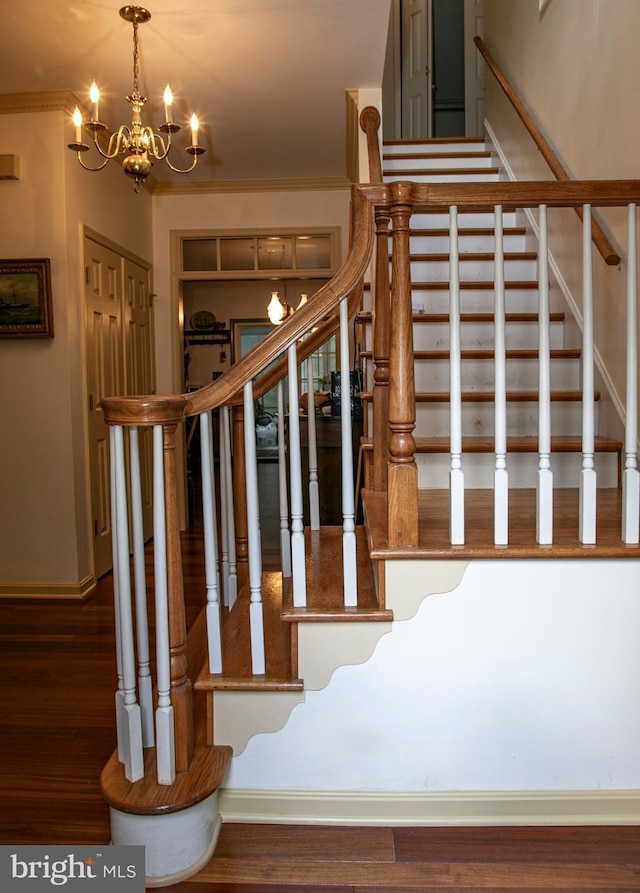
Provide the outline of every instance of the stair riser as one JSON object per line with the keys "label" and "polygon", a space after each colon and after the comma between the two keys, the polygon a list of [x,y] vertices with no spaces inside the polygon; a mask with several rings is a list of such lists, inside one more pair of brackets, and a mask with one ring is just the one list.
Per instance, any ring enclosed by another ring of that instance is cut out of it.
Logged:
{"label": "stair riser", "polygon": [[[411,216],[411,228],[416,229],[449,229],[449,216],[447,210],[430,213],[416,213]],[[458,215],[458,229],[481,228],[494,228],[494,214],[489,212],[465,212]],[[503,217],[503,224],[504,228],[518,226],[518,218],[515,212],[504,212]]]}
{"label": "stair riser", "polygon": [[[415,387],[417,392],[449,392],[450,373],[448,357],[441,359],[417,359],[415,366]],[[462,390],[494,391],[495,364],[492,358],[486,359],[463,359],[461,370]],[[506,369],[507,390],[537,390],[539,371],[537,359],[518,359],[507,360]],[[573,358],[551,359],[551,389],[556,391],[565,390],[578,390],[581,386],[579,361]],[[373,360],[368,360],[365,367],[366,371],[365,380],[369,383],[373,381]],[[371,389],[371,385],[367,384],[367,389]]]}
{"label": "stair riser", "polygon": [[[449,360],[420,360],[416,363],[415,376],[415,387],[418,392],[434,391],[449,392]],[[463,360],[461,366],[462,390],[467,391],[494,391],[495,369],[494,360],[486,360]],[[507,360],[506,367],[507,390],[537,390],[539,371],[538,362],[534,359]],[[577,390],[581,387],[579,362],[574,359],[556,359],[551,361],[551,389],[556,391]]]}
{"label": "stair riser", "polygon": [[[428,261],[411,260],[411,275],[412,281],[419,282],[436,281],[441,282],[448,282],[450,277],[450,264],[448,260]],[[467,260],[461,254],[459,264],[459,273],[460,281],[491,282],[495,279],[495,265],[493,259],[487,260]],[[533,260],[505,260],[504,265],[504,275],[506,281],[537,281],[537,263]]]}
{"label": "stair riser", "polygon": [[[422,174],[411,174],[410,177],[411,182],[420,183],[429,183],[444,182],[448,183],[475,182],[498,182],[498,174],[492,171],[485,173],[481,171],[474,171],[470,173],[460,171],[448,174],[435,172]],[[389,183],[407,178],[402,176],[402,171],[396,174],[390,175],[383,175],[383,183]]]}
{"label": "stair riser", "polygon": [[[416,287],[412,292],[412,306],[415,313],[448,313],[450,298],[448,290],[422,290]],[[510,288],[505,290],[505,305],[507,313],[538,313],[538,295],[537,290],[529,289],[514,289]],[[461,313],[492,313],[494,304],[494,290],[462,289],[460,296]]]}
{"label": "stair riser", "polygon": [[[410,254],[433,253],[449,254],[450,239],[448,235],[411,235],[410,240]],[[468,252],[489,253],[493,254],[495,242],[493,236],[477,234],[460,235],[458,241],[459,253]],[[526,250],[525,237],[519,234],[504,235],[503,246],[505,252],[516,252]]]}
{"label": "stair riser", "polygon": [[491,156],[465,158],[464,155],[460,156],[453,155],[442,157],[416,158],[403,158],[385,159],[383,165],[384,175],[392,175],[406,171],[414,171],[419,168],[425,171],[443,169],[463,168],[467,169],[471,167],[481,170],[488,167],[495,167],[495,162]]}
{"label": "stair riser", "polygon": [[[419,489],[447,489],[449,485],[450,458],[448,454],[417,454],[417,460]],[[494,485],[495,456],[491,454],[463,454],[462,465],[464,473],[465,487],[473,489],[491,489]],[[538,454],[508,454],[507,465],[510,489],[535,488],[537,483],[538,463]],[[582,456],[578,453],[553,453],[551,459],[554,488],[574,488],[579,486],[582,463]],[[598,487],[615,488],[618,482],[618,457],[616,453],[597,453],[595,459]]]}
{"label": "stair riser", "polygon": [[[427,325],[414,325],[414,350],[449,349],[449,324],[444,322]],[[461,323],[461,349],[494,349],[494,327],[492,323]],[[507,323],[506,332],[506,349],[538,349],[538,323],[521,323]],[[559,349],[563,347],[563,324],[555,321],[550,328],[550,349]]]}
{"label": "stair riser", "polygon": [[[443,437],[449,435],[450,403],[417,403],[416,408],[416,425],[413,436],[421,437]],[[492,437],[495,429],[495,416],[493,403],[467,403],[462,404],[462,435],[468,436]],[[580,402],[566,402],[554,401],[551,406],[551,429],[555,436],[580,436],[582,428],[582,408]],[[538,405],[533,402],[512,403],[507,406],[507,435],[515,437],[520,436],[536,436],[538,429]],[[596,408],[596,432],[597,428],[597,406]]]}
{"label": "stair riser", "polygon": [[491,150],[491,147],[486,144],[483,140],[461,142],[416,142],[409,145],[405,144],[397,144],[393,145],[387,144],[383,144],[383,155],[403,156],[409,154],[443,154],[448,153],[457,154],[465,152],[472,153]]}

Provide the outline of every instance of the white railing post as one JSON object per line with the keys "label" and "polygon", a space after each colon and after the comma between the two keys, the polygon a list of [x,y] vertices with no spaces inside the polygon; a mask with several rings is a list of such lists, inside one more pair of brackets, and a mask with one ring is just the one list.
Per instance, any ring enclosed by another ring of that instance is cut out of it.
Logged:
{"label": "white railing post", "polygon": [[461,342],[459,250],[458,233],[458,213],[456,205],[449,208],[450,220],[450,256],[449,260],[450,298],[450,318],[449,322],[450,342],[449,346],[450,354],[450,469],[449,477],[450,493],[450,541],[452,545],[463,545],[465,540],[464,493],[464,473],[462,467],[462,403],[461,380]]}
{"label": "white railing post", "polygon": [[308,420],[307,424],[308,434],[309,478],[309,522],[311,530],[319,530],[320,526],[319,497],[318,464],[315,407],[313,381],[313,370],[312,355],[306,360],[307,374],[307,392],[308,399],[307,410]]}
{"label": "white railing post", "polygon": [[596,511],[597,485],[594,461],[595,441],[594,369],[593,298],[592,253],[591,228],[591,206],[587,204],[583,208],[583,309],[582,388],[582,446],[583,458],[580,482],[579,535],[581,544],[596,544]]}
{"label": "white railing post", "polygon": [[297,368],[297,351],[295,341],[288,349],[289,422],[289,449],[291,509],[291,541],[293,600],[294,607],[306,607],[306,584],[302,484],[300,429],[298,409],[299,402]]}
{"label": "white railing post", "polygon": [[117,688],[115,696],[116,730],[119,762],[124,762],[126,749],[126,729],[124,705],[124,685],[122,663],[122,644],[121,635],[119,581],[120,573],[119,567],[120,563],[118,544],[116,533],[117,513],[115,459],[116,452],[115,443],[115,427],[110,426],[109,431],[111,464],[110,483],[110,499],[112,527],[113,584],[114,588],[114,620],[116,655]]}
{"label": "white railing post", "polygon": [[209,664],[209,673],[216,674],[222,673],[222,651],[220,602],[218,572],[218,554],[214,467],[213,452],[213,436],[212,415],[210,411],[204,411],[200,416],[201,472],[202,490],[205,570],[205,581],[207,602],[206,607],[206,618]]}
{"label": "white railing post", "polygon": [[553,541],[553,475],[551,467],[551,418],[550,345],[550,317],[549,292],[547,207],[541,204],[539,211],[538,291],[539,295],[538,322],[539,337],[538,396],[539,429],[538,438],[539,464],[537,477],[536,498],[536,532],[537,542],[542,545],[550,545]]}
{"label": "white railing post", "polygon": [[257,472],[257,458],[253,385],[250,380],[244,387],[244,413],[245,425],[244,429],[247,520],[250,599],[249,611],[252,671],[255,676],[265,674],[265,651],[262,594],[262,565]]}
{"label": "white railing post", "polygon": [[283,577],[290,577],[292,572],[291,565],[291,538],[289,526],[289,517],[286,460],[285,418],[284,407],[284,394],[283,383],[281,380],[277,386],[278,449],[279,512],[280,518],[280,549],[282,573]]}
{"label": "white railing post", "polygon": [[494,544],[499,545],[508,545],[508,481],[507,458],[506,355],[504,247],[503,238],[503,219],[501,206],[494,206],[495,222],[494,299],[494,357],[495,379],[494,385],[495,417],[494,523]]}
{"label": "white railing post", "polygon": [[340,320],[341,438],[342,494],[343,533],[342,537],[343,553],[343,570],[344,604],[349,607],[357,606],[357,566],[355,524],[355,504],[353,458],[353,445],[349,341],[348,303],[346,298],[340,302]]}
{"label": "white railing post", "polygon": [[625,431],[625,456],[622,486],[622,541],[628,544],[637,544],[640,540],[640,474],[638,470],[638,415],[637,411],[638,389],[638,320],[637,239],[636,204],[629,204],[628,209],[627,331]]}
{"label": "white railing post", "polygon": [[221,447],[220,465],[221,489],[225,495],[224,510],[225,530],[228,555],[228,567],[225,586],[225,603],[230,611],[237,600],[238,589],[234,500],[233,491],[233,476],[231,454],[231,435],[230,410],[228,406],[222,406],[221,411],[220,437]]}
{"label": "white railing post", "polygon": [[151,747],[154,742],[153,691],[150,665],[149,639],[143,528],[138,428],[130,427],[129,435],[131,482],[132,539],[133,551],[137,657],[138,657],[138,691],[141,713],[143,747]]}
{"label": "white railing post", "polygon": [[170,646],[169,631],[167,556],[167,541],[165,507],[163,430],[161,425],[155,425],[153,429],[153,501],[155,608],[157,682],[156,735],[157,778],[159,784],[172,784],[175,779],[175,738],[174,713],[171,698]]}
{"label": "white railing post", "polygon": [[144,777],[144,768],[141,713],[136,694],[136,665],[129,557],[129,530],[127,510],[127,488],[126,481],[123,430],[121,426],[115,426],[114,431],[112,462],[115,476],[115,496],[113,534],[117,539],[118,559],[118,577],[119,613],[124,700],[123,711],[124,739],[119,749],[123,759],[125,776],[132,783]]}

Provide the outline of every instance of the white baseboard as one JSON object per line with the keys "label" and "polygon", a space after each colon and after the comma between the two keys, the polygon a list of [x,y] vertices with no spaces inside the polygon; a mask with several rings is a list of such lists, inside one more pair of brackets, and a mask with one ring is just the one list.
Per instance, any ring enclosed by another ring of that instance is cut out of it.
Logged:
{"label": "white baseboard", "polygon": [[20,582],[8,583],[0,582],[0,599],[46,599],[50,600],[59,599],[83,601],[95,590],[96,581],[92,573],[77,583],[38,583]]}
{"label": "white baseboard", "polygon": [[512,791],[421,793],[255,790],[221,789],[219,806],[223,821],[245,823],[395,825],[438,826],[543,825],[634,825],[640,823],[640,790],[580,791]]}

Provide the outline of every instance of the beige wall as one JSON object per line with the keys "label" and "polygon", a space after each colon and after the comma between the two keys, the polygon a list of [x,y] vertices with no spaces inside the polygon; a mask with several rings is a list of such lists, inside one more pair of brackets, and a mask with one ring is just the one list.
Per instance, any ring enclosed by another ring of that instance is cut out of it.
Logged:
{"label": "beige wall", "polygon": [[[637,146],[640,124],[634,108],[640,89],[640,67],[637,63],[637,35],[640,29],[640,4],[635,0],[551,0],[541,15],[538,0],[485,0],[485,40],[492,54],[536,120],[570,175],[575,179],[638,178]],[[624,405],[624,342],[626,267],[624,259],[620,269],[608,267],[595,255],[596,346],[605,380],[610,382],[618,408]],[[487,119],[517,179],[543,179],[551,175],[491,75],[487,73]],[[579,313],[582,306],[581,237],[574,215],[554,211],[550,247]],[[626,257],[626,218],[623,212],[605,212],[601,215],[622,257]]]}
{"label": "beige wall", "polygon": [[20,181],[0,182],[0,232],[3,258],[47,257],[51,258],[54,339],[0,340],[0,405],[3,433],[0,439],[0,595],[78,595],[90,585],[92,569],[88,465],[86,438],[82,279],[82,224],[89,226],[141,256],[151,258],[151,201],[149,195],[136,195],[118,168],[93,174],[82,171],[65,144],[71,139],[66,115],[61,111],[0,115],[0,152],[20,155]]}

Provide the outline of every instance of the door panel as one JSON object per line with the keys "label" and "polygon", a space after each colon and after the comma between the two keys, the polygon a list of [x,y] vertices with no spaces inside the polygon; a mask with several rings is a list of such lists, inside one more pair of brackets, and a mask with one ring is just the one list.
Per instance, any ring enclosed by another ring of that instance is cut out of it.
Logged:
{"label": "door panel", "polygon": [[429,138],[432,134],[432,81],[431,0],[403,0],[401,17],[402,63],[402,137],[408,139]]}

